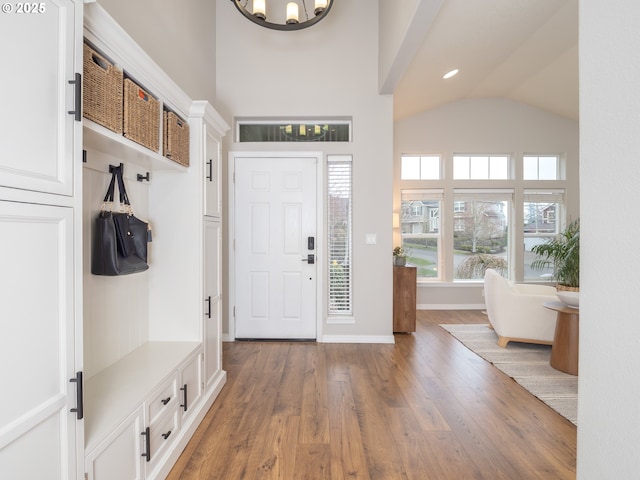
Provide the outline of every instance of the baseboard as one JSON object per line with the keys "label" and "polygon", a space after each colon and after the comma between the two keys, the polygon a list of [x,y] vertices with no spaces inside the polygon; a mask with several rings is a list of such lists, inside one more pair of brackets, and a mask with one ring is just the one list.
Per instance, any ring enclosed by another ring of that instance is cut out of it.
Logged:
{"label": "baseboard", "polygon": [[417,310],[483,310],[486,308],[484,303],[482,304],[417,304]]}
{"label": "baseboard", "polygon": [[386,335],[324,335],[316,341],[323,343],[353,343],[390,344],[396,343],[393,335],[384,336]]}
{"label": "baseboard", "polygon": [[233,335],[227,333],[223,333],[222,336],[222,342],[231,342],[235,341],[235,339]]}

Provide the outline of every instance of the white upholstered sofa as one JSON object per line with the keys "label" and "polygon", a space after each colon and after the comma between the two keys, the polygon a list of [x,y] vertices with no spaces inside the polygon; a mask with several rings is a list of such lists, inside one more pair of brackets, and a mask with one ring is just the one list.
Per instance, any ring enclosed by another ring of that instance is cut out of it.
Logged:
{"label": "white upholstered sofa", "polygon": [[484,292],[487,315],[492,326],[499,336],[498,345],[505,348],[509,341],[546,344],[553,344],[557,312],[543,307],[544,302],[559,301],[555,287],[529,284],[517,284],[504,279],[497,271],[487,268],[484,279]]}

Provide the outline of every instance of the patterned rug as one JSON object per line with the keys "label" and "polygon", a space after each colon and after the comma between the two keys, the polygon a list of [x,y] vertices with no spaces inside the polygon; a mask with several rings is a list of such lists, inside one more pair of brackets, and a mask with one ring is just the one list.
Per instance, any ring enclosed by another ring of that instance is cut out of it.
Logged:
{"label": "patterned rug", "polygon": [[558,371],[549,365],[551,346],[510,342],[506,348],[497,347],[497,334],[485,324],[445,324],[439,326],[447,331],[469,349],[493,365],[513,379],[531,393],[577,426],[577,403],[578,377]]}

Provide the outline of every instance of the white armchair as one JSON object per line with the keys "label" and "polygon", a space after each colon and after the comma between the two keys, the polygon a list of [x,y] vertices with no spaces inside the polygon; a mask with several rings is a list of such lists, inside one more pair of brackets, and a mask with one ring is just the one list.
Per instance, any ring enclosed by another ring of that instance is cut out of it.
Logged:
{"label": "white armchair", "polygon": [[545,302],[559,301],[555,287],[529,284],[516,284],[505,279],[497,271],[487,268],[484,279],[484,291],[486,308],[490,323],[498,335],[498,345],[505,348],[510,341],[545,344],[553,344],[557,313],[544,307]]}

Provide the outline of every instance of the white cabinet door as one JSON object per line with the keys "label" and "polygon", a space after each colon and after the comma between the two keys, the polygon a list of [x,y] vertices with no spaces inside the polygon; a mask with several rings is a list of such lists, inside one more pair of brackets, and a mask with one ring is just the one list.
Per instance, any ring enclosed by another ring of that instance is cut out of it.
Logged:
{"label": "white cabinet door", "polygon": [[2,241],[0,252],[0,360],[3,390],[0,403],[0,477],[14,480],[44,478],[57,480],[76,478],[76,414],[69,411],[76,408],[76,386],[68,380],[74,376],[74,253],[73,212],[71,208],[0,201],[0,237]]}
{"label": "white cabinet door", "polygon": [[82,11],[81,3],[76,7],[74,0],[58,0],[54,2],[27,3],[11,2],[3,4],[3,12],[0,16],[0,52],[3,68],[1,99],[4,114],[0,116],[0,130],[2,137],[0,144],[0,186],[65,195],[73,195],[73,167],[75,144],[80,145],[79,140],[81,121],[74,122],[74,115],[67,113],[76,109],[76,91],[80,93],[81,85],[68,84],[70,80],[75,80],[76,63],[81,36],[76,36],[76,31],[81,32]]}
{"label": "white cabinet door", "polygon": [[182,413],[183,418],[189,415],[193,412],[196,405],[200,400],[202,395],[202,354],[199,353],[188,360],[180,369],[179,378],[180,378],[179,385],[179,409]]}
{"label": "white cabinet door", "polygon": [[205,126],[205,142],[204,175],[205,187],[204,191],[205,199],[205,206],[204,210],[206,216],[217,217],[221,217],[221,190],[220,186],[221,174],[220,151],[220,144],[217,138],[214,136],[212,128]]}
{"label": "white cabinet door", "polygon": [[145,438],[149,433],[142,427],[142,406],[131,414],[92,452],[87,457],[86,462],[88,480],[139,480],[143,478],[142,467],[149,443]]}
{"label": "white cabinet door", "polygon": [[204,263],[204,297],[205,301],[204,324],[204,375],[206,388],[208,387],[222,368],[221,357],[221,273],[221,226],[220,221],[204,220]]}

